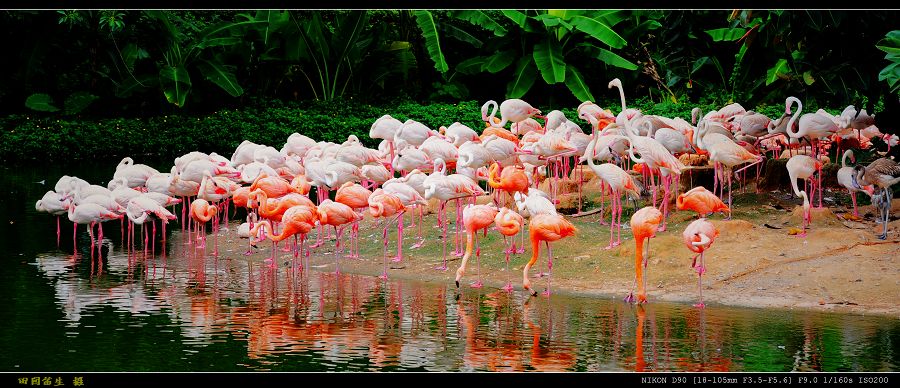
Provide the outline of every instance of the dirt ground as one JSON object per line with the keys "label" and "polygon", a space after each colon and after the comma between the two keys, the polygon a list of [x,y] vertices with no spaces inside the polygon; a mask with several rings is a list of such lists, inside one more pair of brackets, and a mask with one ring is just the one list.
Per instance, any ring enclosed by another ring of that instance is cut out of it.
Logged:
{"label": "dirt ground", "polygon": [[[812,224],[805,237],[790,235],[791,229],[801,225],[800,200],[787,193],[776,191],[756,194],[752,185],[742,193],[735,189],[733,219],[726,221],[720,213],[709,217],[721,234],[705,255],[707,271],[703,278],[703,297],[707,305],[716,304],[886,315],[900,318],[900,222],[892,216],[886,242],[876,238],[882,227],[876,224],[871,206],[860,206],[861,221],[848,221],[849,197],[839,189],[825,191],[825,208],[813,209]],[[566,217],[579,228],[578,234],[553,244],[552,293],[567,293],[620,299],[629,293],[634,277],[634,241],[627,226],[634,211],[630,202],[624,202],[622,246],[604,251],[609,239],[609,227],[599,224],[599,213]],[[680,211],[670,214],[667,231],[658,233],[650,242],[649,268],[645,272],[649,302],[660,301],[695,303],[698,296],[697,273],[690,268],[692,254],[682,243],[681,232],[696,216],[693,212]],[[441,230],[436,228],[436,202],[432,202],[424,221],[425,244],[419,249],[409,249],[418,240],[409,213],[405,218],[403,260],[397,264],[388,260],[390,278],[446,283],[452,287],[460,258],[454,255],[455,209],[452,202],[446,207],[450,222],[447,245],[449,270],[441,271],[435,269],[441,262]],[[510,274],[505,269],[503,237],[491,229],[487,236],[478,235],[481,249],[481,274],[485,288],[502,288],[510,278],[516,291],[522,295],[522,269],[532,253],[526,236],[526,253],[510,256]],[[341,271],[376,276],[383,272],[382,224],[368,216],[360,225],[361,260],[341,258]],[[317,271],[335,270],[335,242],[329,241],[312,252],[310,264]],[[582,191],[584,197],[583,214],[597,208],[600,201],[597,181],[587,173]],[[248,240],[237,238],[236,232],[224,230],[219,241],[221,252],[244,252]],[[477,261],[474,256],[460,285],[464,293],[478,277]],[[388,256],[395,256],[397,231],[395,223],[388,226]],[[248,259],[262,261],[270,255],[271,243],[264,242]],[[546,253],[542,250],[540,259],[531,272],[532,276],[547,269]],[[575,193],[561,196],[563,202],[577,199],[577,186],[570,183],[562,188],[574,188]],[[287,265],[293,255],[279,249],[280,265]],[[548,277],[531,279],[536,289],[544,290]],[[893,215],[900,209],[900,198],[893,202]],[[478,203],[488,203],[487,196],[478,198]],[[638,203],[643,206],[650,201],[643,199]],[[606,211],[603,216],[608,224],[609,216]]]}

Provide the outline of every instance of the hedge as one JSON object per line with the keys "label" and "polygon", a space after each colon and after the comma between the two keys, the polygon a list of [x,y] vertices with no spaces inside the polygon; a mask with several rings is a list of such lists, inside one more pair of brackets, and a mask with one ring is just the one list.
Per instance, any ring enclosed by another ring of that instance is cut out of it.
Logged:
{"label": "hedge", "polygon": [[[284,103],[277,101],[231,110],[222,110],[200,115],[185,114],[140,118],[107,118],[99,119],[33,115],[16,115],[0,118],[0,125],[3,129],[0,139],[0,159],[7,161],[41,160],[52,161],[97,158],[116,158],[125,156],[170,159],[191,151],[216,152],[229,157],[240,142],[247,140],[280,148],[292,132],[299,132],[314,139],[341,143],[351,134],[357,135],[367,146],[375,147],[378,142],[368,137],[368,131],[373,121],[387,113],[402,121],[414,119],[434,129],[458,121],[480,131],[484,126],[480,113],[481,102],[433,103],[422,105],[415,102],[402,102],[381,106],[362,104],[350,101]],[[646,99],[638,99],[628,104],[649,114],[688,118],[695,104],[655,103]],[[589,125],[578,118],[574,108],[562,109],[566,116],[588,130]],[[761,108],[762,113],[778,115],[784,110],[782,103]],[[618,99],[600,102],[601,106],[610,108],[614,113],[618,112]],[[719,104],[706,103],[699,106],[706,111],[717,108]]]}

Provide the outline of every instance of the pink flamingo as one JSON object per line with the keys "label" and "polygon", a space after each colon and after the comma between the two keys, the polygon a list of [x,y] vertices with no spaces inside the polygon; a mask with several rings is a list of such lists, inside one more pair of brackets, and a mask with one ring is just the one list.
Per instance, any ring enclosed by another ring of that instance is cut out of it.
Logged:
{"label": "pink flamingo", "polygon": [[[510,208],[500,208],[494,219],[494,222],[499,232],[503,235],[505,240],[508,237],[512,237],[520,233],[524,228],[524,218],[519,214],[509,209]],[[510,293],[513,289],[510,279],[509,260],[510,254],[516,250],[515,243],[515,238],[504,251],[505,255],[507,282],[503,289]]]}
{"label": "pink flamingo", "polygon": [[[696,270],[698,274],[698,279],[699,303],[695,307],[703,308],[704,304],[702,298],[702,276],[706,270],[704,258],[704,253],[712,244],[718,236],[719,233],[715,226],[704,218],[701,218],[694,221],[686,227],[682,235],[686,247],[693,252],[699,254],[693,258],[692,268]],[[699,266],[698,263],[698,256],[699,258]]]}
{"label": "pink flamingo", "polygon": [[[494,219],[498,213],[497,208],[491,205],[475,205],[469,204],[463,211],[463,222],[465,226],[467,237],[466,249],[460,265],[456,272],[455,283],[458,290],[459,286],[459,281],[463,277],[468,261],[471,256],[476,235],[478,231],[484,229],[486,234],[487,227],[494,223]],[[476,251],[476,256],[478,259],[478,280],[474,283],[470,285],[474,288],[481,288],[483,284],[481,279],[480,270],[480,246]]]}

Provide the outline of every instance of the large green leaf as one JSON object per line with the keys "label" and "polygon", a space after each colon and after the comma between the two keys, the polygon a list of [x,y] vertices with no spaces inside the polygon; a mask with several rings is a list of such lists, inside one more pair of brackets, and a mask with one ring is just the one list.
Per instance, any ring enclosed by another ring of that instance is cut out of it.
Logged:
{"label": "large green leaf", "polygon": [[566,69],[567,73],[565,83],[568,88],[579,101],[595,101],[584,79],[579,71],[569,64]]}
{"label": "large green leaf", "polygon": [[480,70],[492,73],[496,73],[505,69],[514,61],[514,53],[510,50],[498,52],[486,58]]}
{"label": "large green leaf", "polygon": [[229,69],[217,61],[202,60],[197,63],[197,68],[204,77],[206,79],[214,83],[233,97],[240,96],[244,91],[237,81],[234,72]]}
{"label": "large green leaf", "polygon": [[449,67],[443,55],[439,40],[437,26],[430,11],[421,11],[414,11],[418,26],[422,30],[426,45],[426,48],[431,58],[435,63],[435,67],[439,72],[444,73],[449,69]]}
{"label": "large green leaf", "polygon": [[767,70],[766,85],[769,85],[777,80],[779,75],[784,75],[790,72],[788,65],[787,59],[779,59],[775,65]]}
{"label": "large green leaf", "polygon": [[190,77],[186,69],[182,66],[174,67],[167,65],[160,69],[159,75],[160,83],[167,101],[179,107],[183,107],[187,96],[191,88],[191,82]]}
{"label": "large green leaf", "polygon": [[892,92],[900,91],[900,63],[892,63],[883,69],[879,74],[878,80],[882,81],[886,81],[888,84]]}
{"label": "large green leaf", "polygon": [[133,69],[134,64],[136,60],[141,59],[148,58],[149,56],[148,52],[142,48],[133,43],[129,43],[122,49],[121,53],[122,59],[129,70]]}
{"label": "large green leaf", "polygon": [[506,97],[509,98],[522,98],[530,89],[536,80],[537,72],[532,59],[530,56],[525,55],[520,58],[513,76],[512,80],[508,83]]}
{"label": "large green leaf", "polygon": [[459,63],[456,67],[456,71],[465,74],[476,74],[482,71],[483,66],[487,59],[487,57],[481,56],[470,58]]}
{"label": "large green leaf", "polygon": [[515,23],[521,28],[525,28],[527,18],[527,15],[519,11],[513,10],[501,10],[502,14],[511,20]]}
{"label": "large green leaf", "polygon": [[546,83],[553,84],[565,81],[566,69],[566,64],[563,57],[560,43],[553,38],[545,39],[534,46],[533,59]]}
{"label": "large green leaf", "polygon": [[619,10],[600,10],[594,15],[590,17],[593,19],[602,22],[611,27],[615,26],[615,25],[629,17],[629,11]]}
{"label": "large green leaf", "polygon": [[613,48],[623,48],[627,43],[621,36],[604,23],[597,20],[581,16],[575,16],[571,21],[572,25],[579,30],[608,45]]}
{"label": "large green leaf", "polygon": [[257,12],[255,20],[266,22],[260,28],[260,33],[262,36],[264,45],[268,46],[270,40],[275,32],[279,30],[288,23],[290,16],[288,11],[261,10]]}
{"label": "large green leaf", "polygon": [[507,30],[497,21],[483,11],[479,10],[460,10],[453,13],[454,17],[464,20],[493,32],[497,36],[504,36],[507,34]]}
{"label": "large green leaf", "polygon": [[579,46],[588,48],[588,52],[593,56],[607,64],[629,70],[634,70],[638,69],[638,66],[630,61],[609,50],[599,47],[589,43],[580,43]]}
{"label": "large green leaf", "polygon": [[734,41],[739,39],[746,33],[746,29],[742,28],[721,28],[717,29],[713,29],[704,31],[711,36],[713,40],[717,42],[722,41]]}
{"label": "large green leaf", "polygon": [[72,94],[65,100],[64,106],[66,114],[71,115],[79,113],[90,105],[94,101],[100,97],[84,91],[80,91]]}
{"label": "large green leaf", "polygon": [[60,110],[53,105],[53,98],[46,94],[35,93],[28,97],[25,102],[25,106],[36,111],[55,112]]}
{"label": "large green leaf", "polygon": [[445,25],[445,35],[470,44],[476,48],[480,48],[483,46],[483,42],[479,39],[472,35],[467,31],[455,26],[451,25]]}

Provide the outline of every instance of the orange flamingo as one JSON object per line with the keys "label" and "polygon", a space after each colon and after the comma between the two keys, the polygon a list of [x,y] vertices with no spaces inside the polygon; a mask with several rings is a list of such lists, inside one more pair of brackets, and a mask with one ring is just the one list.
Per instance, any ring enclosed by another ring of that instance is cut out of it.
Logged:
{"label": "orange flamingo", "polygon": [[699,217],[703,218],[712,213],[719,212],[731,212],[730,208],[723,203],[720,198],[702,186],[699,186],[679,195],[676,200],[676,206],[677,210],[691,210],[697,212]]}
{"label": "orange flamingo", "polygon": [[[531,283],[528,277],[529,270],[537,262],[540,249],[540,242],[544,242],[548,249],[548,267],[552,275],[552,250],[549,243],[569,236],[573,236],[577,231],[576,227],[562,216],[558,214],[538,214],[531,217],[529,228],[529,236],[531,240],[533,252],[531,259],[524,268],[523,273],[523,288],[533,296],[537,296],[537,292],[531,288]],[[550,279],[548,274],[548,287],[544,294],[550,295]]]}
{"label": "orange flamingo", "polygon": [[259,215],[260,216],[275,222],[282,222],[282,217],[284,212],[291,207],[298,205],[315,206],[309,198],[296,193],[292,193],[276,198],[269,198],[265,191],[258,189],[250,192],[250,198],[256,199]]}
{"label": "orange flamingo", "polygon": [[[635,282],[632,287],[632,291],[625,299],[626,302],[630,302],[647,303],[645,287],[645,280],[643,270],[647,264],[649,255],[649,238],[654,237],[657,231],[658,225],[663,221],[663,215],[657,208],[648,206],[639,210],[632,216],[630,225],[632,229],[636,244],[635,259]],[[637,300],[633,294],[634,284],[637,284],[638,289]],[[645,238],[648,240],[648,244],[646,253],[643,251]]]}
{"label": "orange flamingo", "polygon": [[[465,272],[466,266],[471,255],[476,237],[476,233],[480,230],[484,229],[486,234],[487,227],[494,223],[494,219],[498,212],[496,207],[489,205],[476,205],[468,204],[463,211],[463,221],[467,235],[466,249],[460,266],[456,272],[455,284],[458,290],[459,282]],[[476,251],[476,256],[478,259],[478,280],[470,286],[474,288],[479,288],[483,285],[481,280],[480,269],[480,246]]]}
{"label": "orange flamingo", "polygon": [[335,253],[336,267],[336,273],[339,274],[339,260],[338,256],[341,251],[340,241],[344,225],[359,221],[362,217],[349,206],[343,203],[331,201],[329,198],[320,204],[317,211],[320,222],[324,225],[330,225],[335,228],[336,238],[336,249],[339,251]]}
{"label": "orange flamingo", "polygon": [[[399,197],[387,193],[383,190],[379,188],[368,197],[368,202],[370,214],[375,217],[388,217],[397,215],[397,219],[406,210]],[[382,236],[383,242],[383,274],[380,276],[383,280],[387,278],[387,232],[388,223],[385,223]],[[399,245],[403,242],[398,240]]]}
{"label": "orange flamingo", "polygon": [[[360,212],[368,206],[368,199],[372,192],[361,185],[353,182],[345,182],[337,191],[335,201],[347,205],[355,211]],[[359,220],[353,222],[351,230],[351,241],[350,254],[346,257],[351,258],[359,258],[358,238]],[[356,249],[354,254],[354,245]]]}
{"label": "orange flamingo", "polygon": [[[202,239],[202,243],[197,247],[204,248],[206,239],[205,230],[205,223],[209,221],[217,214],[218,210],[216,206],[210,204],[204,199],[197,198],[190,204],[190,216],[197,224],[197,238],[198,240]],[[201,227],[203,229],[203,233],[201,236]]]}
{"label": "orange flamingo", "polygon": [[270,177],[265,173],[261,173],[251,185],[249,190],[254,191],[258,189],[262,190],[270,197],[280,197],[295,191],[294,187],[286,180],[280,177],[274,176]]}
{"label": "orange flamingo", "polygon": [[[300,254],[303,254],[303,245],[305,242],[305,237],[315,226],[318,216],[317,210],[316,206],[312,206],[301,204],[292,207],[286,210],[283,215],[282,220],[283,227],[281,233],[276,235],[273,230],[270,221],[262,221],[256,224],[250,231],[251,241],[251,245],[255,245],[257,241],[256,238],[260,228],[267,230],[268,236],[275,244],[291,236],[297,235],[301,236]],[[274,267],[275,250],[273,246],[272,257],[268,260]],[[299,254],[295,251],[294,258]],[[309,256],[308,250],[305,257]]]}
{"label": "orange flamingo", "polygon": [[495,189],[507,192],[510,196],[517,192],[521,192],[527,195],[529,183],[528,178],[523,168],[515,166],[506,166],[501,171],[499,163],[494,162],[489,169],[489,175],[488,182],[491,187]]}
{"label": "orange flamingo", "polygon": [[[524,218],[519,214],[507,208],[500,208],[494,219],[495,224],[499,232],[504,236],[504,241],[508,237],[517,235],[524,227]],[[511,292],[513,288],[510,280],[509,261],[510,254],[516,250],[514,237],[511,243],[504,251],[506,264],[507,282],[503,289],[508,292]]]}
{"label": "orange flamingo", "polygon": [[304,174],[298,174],[291,180],[290,185],[294,190],[294,192],[298,193],[305,196],[308,196],[308,194],[311,189],[311,185]]}
{"label": "orange flamingo", "polygon": [[[715,226],[705,218],[701,218],[694,221],[686,227],[682,235],[685,244],[689,250],[698,254],[693,260],[692,267],[698,272],[698,288],[700,301],[695,307],[703,308],[704,304],[702,298],[702,276],[706,269],[704,265],[704,251],[709,248],[718,236],[719,233]],[[697,262],[699,256],[699,266]]]}

